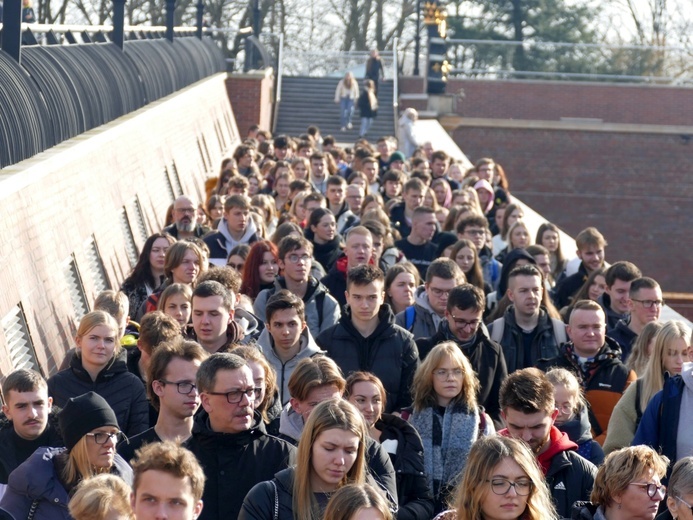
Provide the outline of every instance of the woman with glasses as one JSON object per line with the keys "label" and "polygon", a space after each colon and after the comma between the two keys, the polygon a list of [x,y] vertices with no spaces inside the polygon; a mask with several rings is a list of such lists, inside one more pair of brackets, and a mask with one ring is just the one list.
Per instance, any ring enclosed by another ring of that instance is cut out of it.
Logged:
{"label": "woman with glasses", "polygon": [[558,518],[542,473],[537,464],[534,456],[525,444],[519,440],[494,435],[481,439],[474,444],[470,451],[466,468],[460,485],[455,496],[451,498],[450,505],[455,508],[439,515],[435,520],[488,520],[492,519],[515,520],[553,520]]}
{"label": "woman with glasses", "polygon": [[666,503],[667,507],[666,511],[657,517],[657,520],[669,520],[673,519],[684,520],[688,520],[693,519],[693,457],[685,457],[677,462],[674,466],[668,484],[668,494]]}
{"label": "woman with glasses", "polygon": [[77,350],[71,360],[68,368],[57,373],[48,379],[48,393],[53,399],[53,403],[62,408],[68,403],[69,399],[93,390],[107,401],[115,413],[120,429],[128,436],[133,436],[142,432],[149,428],[149,411],[144,387],[140,379],[128,371],[126,363],[126,351],[120,347],[118,325],[113,317],[102,311],[94,311],[82,317],[75,340]]}
{"label": "woman with glasses", "polygon": [[591,495],[591,503],[579,503],[574,506],[572,519],[585,520],[652,520],[656,517],[660,502],[666,495],[666,487],[661,484],[661,480],[666,474],[669,460],[647,446],[633,446],[610,453],[606,458],[604,464],[599,468]]}
{"label": "woman with glasses", "polygon": [[122,477],[128,485],[132,484],[132,469],[116,452],[116,443],[124,437],[119,428],[115,413],[101,396],[93,392],[89,392],[67,400],[58,416],[59,425],[66,448],[40,448],[10,475],[8,485],[0,503],[0,518],[26,519],[41,520],[71,520],[67,505],[75,489],[82,480],[98,474],[109,473]]}
{"label": "woman with glasses", "polygon": [[494,432],[493,423],[477,405],[479,382],[467,358],[454,342],[443,342],[432,349],[416,371],[413,382],[413,412],[409,420],[421,436],[423,445],[425,474],[434,497],[434,514],[442,511],[448,496],[457,484],[460,475],[465,466],[470,448],[479,437]]}

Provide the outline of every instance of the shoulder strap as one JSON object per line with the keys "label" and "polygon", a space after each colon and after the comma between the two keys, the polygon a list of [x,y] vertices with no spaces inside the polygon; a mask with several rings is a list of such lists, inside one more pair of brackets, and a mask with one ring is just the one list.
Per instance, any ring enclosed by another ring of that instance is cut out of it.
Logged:
{"label": "shoulder strap", "polygon": [[323,309],[325,298],[326,292],[322,291],[317,294],[315,299],[318,316],[318,329],[320,330],[323,320],[323,315],[324,309]]}
{"label": "shoulder strap", "polygon": [[503,335],[505,324],[504,317],[500,317],[493,322],[492,323],[491,339],[496,343],[500,344]]}
{"label": "shoulder strap", "polygon": [[278,491],[275,483],[274,480],[270,480],[271,485],[274,489],[274,509],[273,520],[278,520],[279,516],[279,508]]}
{"label": "shoulder strap", "polygon": [[411,331],[411,329],[413,325],[415,317],[415,310],[414,306],[410,306],[405,309],[405,329],[409,331]]}
{"label": "shoulder strap", "polygon": [[643,380],[640,378],[635,381],[635,393],[636,391],[635,399],[635,403],[636,417],[635,428],[636,431],[642,418],[643,412],[640,405],[641,397],[641,392]]}
{"label": "shoulder strap", "polygon": [[561,321],[555,318],[550,318],[552,323],[555,338],[559,346],[567,341],[567,337],[565,324]]}

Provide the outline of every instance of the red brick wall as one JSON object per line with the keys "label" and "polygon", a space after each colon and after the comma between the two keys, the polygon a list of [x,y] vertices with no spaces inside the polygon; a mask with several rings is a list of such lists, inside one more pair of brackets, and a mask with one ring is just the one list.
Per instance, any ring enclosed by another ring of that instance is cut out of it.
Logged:
{"label": "red brick wall", "polygon": [[[137,247],[142,247],[145,237],[139,232],[134,201],[137,196],[143,214],[147,234],[161,229],[167,207],[180,191],[200,197],[205,179],[217,171],[222,157],[232,151],[240,140],[224,85],[225,74],[220,74],[130,115],[68,141],[42,154],[0,171],[0,226],[0,319],[21,302],[40,365],[46,374],[54,372],[62,360],[65,350],[73,346],[76,318],[63,270],[64,263],[74,254],[89,304],[95,297],[95,284],[88,266],[86,243],[94,237],[111,285],[116,289],[131,268],[125,249],[125,237],[120,222],[121,212],[125,206]],[[6,336],[0,331],[0,375],[4,376],[14,368],[9,355]],[[173,170],[174,164],[180,180],[180,188]]]}
{"label": "red brick wall", "polygon": [[262,129],[271,130],[272,126],[272,115],[274,80],[271,69],[254,73],[229,75],[226,81],[226,86],[229,99],[235,110],[237,124],[240,131],[244,137],[248,128],[257,123]]}

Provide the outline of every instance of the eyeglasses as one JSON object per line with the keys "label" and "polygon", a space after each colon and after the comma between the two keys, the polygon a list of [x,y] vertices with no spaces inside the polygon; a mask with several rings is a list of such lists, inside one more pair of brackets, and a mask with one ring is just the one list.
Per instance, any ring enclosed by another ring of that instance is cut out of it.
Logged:
{"label": "eyeglasses", "polygon": [[531,493],[533,486],[533,482],[530,480],[520,480],[513,482],[503,478],[494,478],[496,479],[486,480],[486,482],[491,482],[491,488],[494,494],[503,496],[508,493],[512,486],[518,496],[526,496]]}
{"label": "eyeglasses", "polygon": [[169,384],[176,385],[178,393],[183,394],[190,394],[192,391],[197,389],[196,385],[192,383],[188,382],[176,382],[159,379],[159,382],[165,384],[163,385]]}
{"label": "eyeglasses", "polygon": [[693,506],[681,498],[677,496],[675,498],[680,501],[689,508],[691,509],[691,513],[693,514]]}
{"label": "eyeglasses", "polygon": [[464,234],[472,236],[481,236],[486,234],[486,230],[480,229],[466,229],[464,233]]}
{"label": "eyeglasses", "polygon": [[291,255],[287,255],[286,259],[293,264],[297,264],[300,260],[304,263],[306,263],[310,262],[311,258],[309,255],[305,255],[289,254]]}
{"label": "eyeglasses", "polygon": [[665,301],[663,300],[639,300],[631,298],[631,300],[637,302],[641,303],[644,308],[650,308],[654,305],[658,306],[656,307],[661,307],[665,305]]}
{"label": "eyeglasses", "polygon": [[565,405],[555,407],[559,410],[559,412],[562,414],[566,416],[572,415],[574,413],[574,409],[572,405],[567,404],[563,404]]}
{"label": "eyeglasses", "polygon": [[460,318],[456,318],[454,315],[450,315],[456,327],[469,330],[475,330],[480,324],[482,320],[477,320],[467,321]]}
{"label": "eyeglasses", "polygon": [[195,208],[178,208],[174,210],[177,211],[175,212],[186,214],[192,214],[196,212]]}
{"label": "eyeglasses", "polygon": [[124,439],[126,437],[122,432],[118,431],[109,433],[103,432],[87,433],[86,436],[93,437],[95,443],[101,445],[105,444],[109,440],[113,440],[116,444]]}
{"label": "eyeglasses", "polygon": [[259,395],[263,390],[259,388],[248,388],[244,390],[236,390],[224,393],[220,392],[206,392],[208,395],[225,396],[228,403],[233,404],[239,403],[242,400],[243,396],[248,396],[249,401],[253,401],[256,395]]}
{"label": "eyeglasses", "polygon": [[441,297],[445,296],[446,297],[450,295],[451,290],[447,290],[431,287],[427,288],[431,293],[437,297]]}
{"label": "eyeglasses", "polygon": [[662,500],[666,494],[666,486],[660,484],[660,485],[653,483],[633,483],[628,484],[631,485],[646,488],[647,493],[650,498],[655,498],[657,495]]}
{"label": "eyeglasses", "polygon": [[437,369],[433,371],[433,374],[440,379],[446,380],[451,374],[456,380],[462,377],[464,373],[462,369],[458,368],[454,369]]}

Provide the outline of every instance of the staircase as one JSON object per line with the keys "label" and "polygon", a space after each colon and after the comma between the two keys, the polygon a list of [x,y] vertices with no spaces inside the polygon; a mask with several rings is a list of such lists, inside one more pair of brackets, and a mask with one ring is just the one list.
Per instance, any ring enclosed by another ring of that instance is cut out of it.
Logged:
{"label": "staircase", "polygon": [[[352,120],[353,128],[344,132],[340,131],[339,114],[339,104],[334,103],[334,96],[339,78],[293,77],[284,76],[282,80],[281,102],[278,108],[277,126],[274,135],[285,134],[296,136],[305,133],[308,125],[318,125],[323,136],[333,135],[338,142],[352,143],[359,138],[360,116],[357,105]],[[379,113],[366,137],[373,142],[381,136],[396,134],[393,108],[393,81],[380,81],[378,95]]]}

